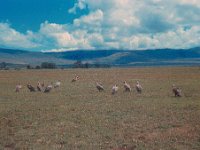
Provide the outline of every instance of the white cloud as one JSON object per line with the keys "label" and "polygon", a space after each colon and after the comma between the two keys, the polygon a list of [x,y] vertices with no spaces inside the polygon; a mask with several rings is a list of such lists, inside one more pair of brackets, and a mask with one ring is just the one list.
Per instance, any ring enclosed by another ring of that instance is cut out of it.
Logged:
{"label": "white cloud", "polygon": [[200,27],[198,26],[193,26],[192,28],[188,29],[187,30],[181,27],[174,31],[170,31],[163,33],[159,33],[152,35],[142,34],[135,36],[133,36],[127,39],[122,43],[124,43],[130,46],[126,48],[129,49],[143,49],[150,48],[148,49],[163,48],[176,48],[174,49],[183,48],[188,48],[195,47],[199,46],[200,40]]}
{"label": "white cloud", "polygon": [[31,31],[27,31],[27,33],[25,34],[23,34],[10,27],[10,25],[6,23],[0,23],[0,46],[6,47],[19,48],[34,48],[39,46],[39,44],[32,42],[33,36]]}
{"label": "white cloud", "polygon": [[75,3],[74,7],[73,7],[67,11],[70,13],[76,14],[76,10],[79,9],[81,10],[86,8],[86,5],[85,0],[80,0],[76,3]]}
{"label": "white cloud", "polygon": [[200,1],[198,0],[178,0],[178,2],[182,3],[187,5],[187,4],[196,6],[200,7]]}
{"label": "white cloud", "polygon": [[[96,24],[92,24],[94,21],[83,21],[83,18],[79,19],[78,23],[79,27],[84,26],[88,24],[84,30],[91,31],[91,28],[96,29],[92,31],[99,34],[102,36],[103,42],[104,47],[110,48],[131,49],[164,48],[187,48],[195,46],[200,46],[200,42],[198,37],[200,37],[199,29],[195,29],[199,26],[200,19],[198,15],[200,12],[199,6],[200,2],[196,0],[189,1],[183,0],[170,0],[166,1],[156,0],[140,0],[142,1],[134,0],[111,0],[107,1],[101,0],[84,0],[84,4],[88,6],[89,10],[92,12],[99,10],[102,12],[103,16],[100,21],[95,21]],[[91,14],[85,16],[85,18],[90,18]]]}
{"label": "white cloud", "polygon": [[73,25],[75,28],[88,30],[90,32],[99,32],[101,30],[101,26],[103,19],[103,12],[101,10],[97,9],[96,11],[92,12],[87,15],[83,16],[78,19],[75,19],[73,23]]}
{"label": "white cloud", "polygon": [[96,34],[91,34],[88,36],[88,40],[91,46],[95,48],[101,49],[101,47],[104,47],[104,40],[101,34],[100,34],[94,33]]}
{"label": "white cloud", "polygon": [[67,26],[65,25],[59,25],[59,24],[44,22],[46,23],[41,24],[40,31],[39,30],[40,35],[42,35],[45,40],[46,38],[47,42],[49,38],[52,45],[53,44],[57,46],[55,47],[62,47],[71,46],[75,44],[76,44],[76,42],[72,36],[67,30]]}
{"label": "white cloud", "polygon": [[70,49],[64,48],[57,48],[59,49],[55,49],[43,50],[40,51],[44,52],[59,52],[72,51],[79,50],[75,48],[68,48]]}

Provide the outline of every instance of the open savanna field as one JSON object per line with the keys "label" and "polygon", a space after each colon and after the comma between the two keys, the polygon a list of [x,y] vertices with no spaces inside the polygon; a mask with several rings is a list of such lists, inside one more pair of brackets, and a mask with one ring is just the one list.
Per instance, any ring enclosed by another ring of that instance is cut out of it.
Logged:
{"label": "open savanna field", "polygon": [[[133,68],[91,69],[44,70],[0,71],[0,149],[20,149],[32,149],[36,150],[51,149],[75,150],[79,149],[90,150],[106,149],[104,150],[132,149],[143,150],[141,149],[156,150],[160,149],[167,150],[183,150],[200,149],[200,69],[197,67],[167,67],[163,68]],[[38,81],[43,81],[47,84],[59,80],[61,81],[61,88],[53,89],[50,93],[34,92],[29,92],[25,85],[29,83],[36,86]],[[182,89],[183,97],[179,98],[174,97],[172,90],[172,84],[175,84]],[[143,94],[138,94],[134,88],[136,81],[139,81],[143,87]],[[127,81],[132,87],[131,93],[124,92],[123,81]],[[95,83],[100,81],[105,87],[105,92],[98,92]],[[111,89],[114,84],[118,84],[119,90],[116,95],[111,95]],[[15,86],[22,83],[23,87],[19,93],[15,93]],[[77,82],[73,83],[71,81],[76,74],[81,77]]]}

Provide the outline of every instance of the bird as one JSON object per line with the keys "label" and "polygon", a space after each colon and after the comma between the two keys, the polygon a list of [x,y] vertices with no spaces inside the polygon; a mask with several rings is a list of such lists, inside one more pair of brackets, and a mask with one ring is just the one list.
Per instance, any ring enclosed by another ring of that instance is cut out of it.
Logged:
{"label": "bird", "polygon": [[76,75],[72,80],[71,82],[77,82],[75,81],[79,80],[79,76]]}
{"label": "bird", "polygon": [[100,83],[96,82],[96,88],[97,88],[99,92],[104,91],[103,85]]}
{"label": "bird", "polygon": [[41,85],[44,89],[45,85],[44,82],[43,81]]}
{"label": "bird", "polygon": [[138,80],[136,83],[136,87],[135,85],[136,89],[136,90],[138,93],[142,93],[142,87],[139,82]]}
{"label": "bird", "polygon": [[119,89],[117,85],[114,85],[112,88],[112,94],[115,95],[113,94],[117,93],[118,89]]}
{"label": "bird", "polygon": [[27,84],[27,88],[31,91],[29,92],[35,92],[36,91],[34,87],[30,84]]}
{"label": "bird", "polygon": [[17,86],[16,84],[15,92],[19,92],[22,87],[22,85],[18,84]]}
{"label": "bird", "polygon": [[37,90],[41,92],[42,91],[42,87],[39,81],[37,85]]}
{"label": "bird", "polygon": [[130,92],[131,90],[131,88],[129,84],[125,81],[124,80],[124,85],[125,91]]}
{"label": "bird", "polygon": [[52,83],[46,87],[44,91],[44,93],[49,93],[52,89],[53,88]]}
{"label": "bird", "polygon": [[182,96],[181,93],[181,89],[175,86],[175,84],[173,84],[172,87],[172,92],[174,93],[175,97],[181,97]]}
{"label": "bird", "polygon": [[61,83],[59,79],[54,85],[54,88],[56,88],[60,87]]}

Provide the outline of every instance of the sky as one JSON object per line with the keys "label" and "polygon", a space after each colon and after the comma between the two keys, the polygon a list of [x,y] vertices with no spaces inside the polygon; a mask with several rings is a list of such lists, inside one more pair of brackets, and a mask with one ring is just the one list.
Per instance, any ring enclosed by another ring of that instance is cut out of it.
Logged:
{"label": "sky", "polygon": [[111,49],[130,50],[159,49],[163,48],[182,49],[191,48],[200,46],[200,0],[0,0],[0,48],[6,48],[27,50],[32,51],[55,52],[77,50],[107,50]]}

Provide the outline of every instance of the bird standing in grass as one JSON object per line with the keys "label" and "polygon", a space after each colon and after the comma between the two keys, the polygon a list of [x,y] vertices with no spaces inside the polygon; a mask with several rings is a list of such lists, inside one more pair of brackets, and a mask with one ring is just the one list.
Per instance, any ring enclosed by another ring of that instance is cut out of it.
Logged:
{"label": "bird standing in grass", "polygon": [[27,88],[31,91],[29,92],[35,92],[36,91],[34,87],[30,84],[27,84]]}
{"label": "bird standing in grass", "polygon": [[17,86],[16,84],[15,92],[19,92],[22,87],[22,85],[18,84]]}
{"label": "bird standing in grass", "polygon": [[39,81],[37,85],[37,90],[41,92],[42,91],[42,87]]}
{"label": "bird standing in grass", "polygon": [[172,87],[172,92],[174,93],[175,97],[181,97],[182,96],[181,91],[182,90],[174,85],[176,84],[173,84]]}
{"label": "bird standing in grass", "polygon": [[129,84],[125,81],[124,82],[124,87],[126,92],[130,92],[131,90],[131,88]]}
{"label": "bird standing in grass", "polygon": [[44,93],[49,93],[52,89],[53,88],[52,83],[46,87],[44,91]]}
{"label": "bird standing in grass", "polygon": [[117,85],[114,85],[112,88],[112,93],[113,95],[116,94],[119,88]]}
{"label": "bird standing in grass", "polygon": [[54,85],[54,88],[56,88],[60,87],[61,83],[59,79]]}
{"label": "bird standing in grass", "polygon": [[45,86],[44,82],[43,81],[41,85],[43,89]]}
{"label": "bird standing in grass", "polygon": [[142,93],[142,89],[143,89],[138,80],[136,83],[136,90],[138,93]]}
{"label": "bird standing in grass", "polygon": [[72,80],[71,82],[77,82],[75,81],[79,80],[79,76],[76,75]]}
{"label": "bird standing in grass", "polygon": [[97,88],[99,92],[104,91],[103,85],[100,83],[96,82],[96,88]]}

